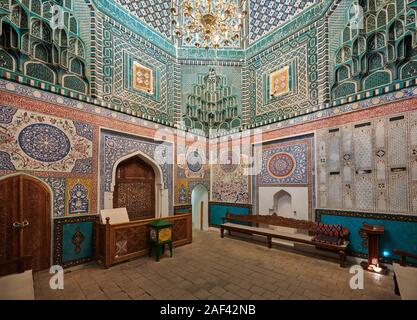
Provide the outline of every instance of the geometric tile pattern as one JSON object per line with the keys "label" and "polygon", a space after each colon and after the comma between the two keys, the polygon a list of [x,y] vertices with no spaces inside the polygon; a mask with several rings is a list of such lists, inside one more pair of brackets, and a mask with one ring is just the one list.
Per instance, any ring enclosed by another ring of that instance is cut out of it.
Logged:
{"label": "geometric tile pattern", "polygon": [[[317,138],[320,142],[318,152],[320,156],[318,164],[318,189],[320,194],[318,208],[350,209],[373,212],[402,213],[414,213],[413,202],[417,197],[417,188],[413,188],[413,171],[417,172],[415,165],[417,152],[413,155],[414,143],[411,134],[407,134],[407,127],[412,127],[414,122],[411,114],[392,114],[394,115],[381,117],[364,122],[354,122],[339,128],[325,129],[318,130]],[[331,142],[335,130],[339,130],[342,140],[352,140],[351,146],[340,148],[344,155],[340,160],[340,169],[336,170],[336,166],[331,164],[326,157],[322,156],[326,150],[332,147]],[[346,134],[350,138],[345,138]]]}
{"label": "geometric tile pattern", "polygon": [[255,41],[274,30],[281,25],[292,18],[303,10],[316,2],[316,0],[250,0],[249,29],[249,42],[251,43]]}
{"label": "geometric tile pattern", "polygon": [[370,169],[372,166],[373,157],[372,152],[372,126],[370,125],[358,128],[355,128],[354,133],[355,158],[355,164],[357,169]]}
{"label": "geometric tile pattern", "polygon": [[389,159],[388,159],[390,167],[398,167],[405,166],[407,161],[406,125],[406,121],[403,119],[393,121],[389,121],[389,133],[388,146],[392,151],[389,155]]}
{"label": "geometric tile pattern", "polygon": [[[274,122],[281,117],[287,116],[293,113],[316,107],[321,101],[320,88],[318,74],[320,67],[317,63],[318,39],[318,29],[312,28],[300,36],[289,41],[281,42],[275,45],[270,49],[248,59],[247,64],[242,72],[242,80],[244,89],[242,99],[242,111],[244,122],[255,124],[270,121]],[[289,93],[278,97],[271,97],[269,87],[269,75],[275,71],[287,67],[295,71],[290,80],[292,89]]]}
{"label": "geometric tile pattern", "polygon": [[67,209],[66,208],[67,215],[82,214],[86,214],[90,213],[91,209],[92,197],[92,179],[72,178],[67,179],[66,189]]}
{"label": "geometric tile pattern", "polygon": [[133,0],[115,0],[115,2],[121,5],[131,13],[137,17],[142,21],[159,33],[169,38],[171,37],[171,14],[170,12],[172,0],[147,0],[143,1]]}
{"label": "geometric tile pattern", "polygon": [[360,176],[356,179],[356,198],[357,208],[363,210],[371,210],[375,207],[373,201],[374,197],[373,190],[374,192],[373,183],[374,183],[372,178],[369,174],[365,174]]}
{"label": "geometric tile pattern", "polygon": [[[127,110],[131,110],[133,113],[143,117],[150,117],[166,121],[172,121],[174,113],[174,87],[176,83],[173,58],[161,50],[135,35],[129,35],[122,32],[119,28],[108,21],[103,21],[103,27],[106,31],[104,36],[103,45],[104,63],[102,67],[103,73],[103,99]],[[138,59],[140,59],[140,64],[151,67],[156,76],[154,82],[156,86],[154,95],[147,94],[139,92],[132,87],[133,81],[129,81],[132,77],[132,72],[133,68],[128,68],[130,64]]]}
{"label": "geometric tile pattern", "polygon": [[307,143],[297,143],[299,144],[283,145],[276,145],[272,148],[268,148],[264,147],[262,154],[262,170],[259,177],[260,185],[288,184],[295,185],[305,185],[309,182],[308,179],[308,147]]}
{"label": "geometric tile pattern", "polygon": [[390,206],[391,212],[398,213],[407,212],[408,208],[408,199],[407,174],[406,172],[397,172],[390,175]]}

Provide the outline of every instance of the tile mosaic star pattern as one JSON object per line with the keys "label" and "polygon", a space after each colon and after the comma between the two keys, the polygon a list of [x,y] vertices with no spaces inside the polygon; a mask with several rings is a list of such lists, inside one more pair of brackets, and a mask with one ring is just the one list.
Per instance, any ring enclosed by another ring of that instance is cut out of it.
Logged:
{"label": "tile mosaic star pattern", "polygon": [[317,0],[250,0],[249,31],[249,41],[254,42],[275,29],[279,26],[288,21],[303,10],[315,3]]}
{"label": "tile mosaic star pattern", "polygon": [[170,39],[171,19],[171,15],[170,11],[171,7],[171,1],[169,0],[115,0],[115,2],[121,5],[131,13],[137,17],[142,21],[161,34]]}

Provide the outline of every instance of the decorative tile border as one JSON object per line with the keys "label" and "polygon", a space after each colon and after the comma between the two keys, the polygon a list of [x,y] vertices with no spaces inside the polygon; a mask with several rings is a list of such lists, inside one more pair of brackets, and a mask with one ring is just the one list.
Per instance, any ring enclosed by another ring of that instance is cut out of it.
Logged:
{"label": "decorative tile border", "polygon": [[321,221],[322,215],[345,216],[349,217],[362,218],[373,219],[393,221],[412,222],[417,222],[417,215],[392,214],[380,213],[361,212],[355,211],[342,210],[338,210],[322,209],[318,208],[316,211],[316,219],[319,223]]}

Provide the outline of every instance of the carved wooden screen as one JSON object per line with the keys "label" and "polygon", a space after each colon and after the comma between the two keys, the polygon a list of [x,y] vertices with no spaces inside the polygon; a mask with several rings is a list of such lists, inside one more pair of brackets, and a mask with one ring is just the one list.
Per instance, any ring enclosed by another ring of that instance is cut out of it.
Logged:
{"label": "carved wooden screen", "polygon": [[130,220],[136,220],[155,217],[155,174],[152,167],[144,161],[138,157],[133,157],[119,164],[116,173],[116,181],[114,197],[114,208],[121,208],[126,207]]}

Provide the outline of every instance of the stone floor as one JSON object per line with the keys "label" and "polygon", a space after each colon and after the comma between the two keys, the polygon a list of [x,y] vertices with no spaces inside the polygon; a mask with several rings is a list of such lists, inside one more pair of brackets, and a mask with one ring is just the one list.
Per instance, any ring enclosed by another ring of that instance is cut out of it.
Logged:
{"label": "stone floor", "polygon": [[50,275],[46,272],[36,273],[35,278],[35,295],[37,299],[216,299],[392,299],[399,299],[393,293],[394,280],[392,276],[381,276],[365,272],[365,290],[351,290],[348,283],[352,276],[349,272],[349,268],[340,268],[337,259],[330,259],[293,251],[280,247],[269,249],[263,244],[234,238],[221,239],[217,232],[196,232],[193,244],[174,249],[174,258],[165,257],[158,263],[153,259],[145,257],[107,269],[95,264],[91,264],[65,272],[65,290],[54,291],[49,288]]}

